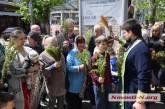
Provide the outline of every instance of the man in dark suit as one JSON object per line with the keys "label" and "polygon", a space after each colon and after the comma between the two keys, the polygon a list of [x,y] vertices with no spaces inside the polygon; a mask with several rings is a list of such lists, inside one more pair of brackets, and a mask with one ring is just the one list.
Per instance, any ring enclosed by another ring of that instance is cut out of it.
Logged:
{"label": "man in dark suit", "polygon": [[[123,89],[124,93],[132,93],[136,94],[137,98],[142,95],[149,93],[150,89],[151,70],[150,65],[150,60],[149,49],[145,43],[142,38],[141,31],[141,27],[139,23],[136,20],[132,19],[128,19],[123,25],[124,37],[126,41],[126,51],[124,59],[124,66],[122,70],[124,80],[123,78],[124,85],[123,83]],[[125,101],[124,104],[124,109],[148,109],[146,101],[143,99],[136,99],[135,102],[131,102]]]}

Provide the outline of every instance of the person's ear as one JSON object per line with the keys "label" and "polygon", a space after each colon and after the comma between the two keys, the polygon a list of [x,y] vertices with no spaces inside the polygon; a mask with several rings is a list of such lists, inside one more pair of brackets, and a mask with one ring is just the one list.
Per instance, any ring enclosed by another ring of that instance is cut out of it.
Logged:
{"label": "person's ear", "polygon": [[128,32],[129,36],[134,36],[134,34],[130,29]]}

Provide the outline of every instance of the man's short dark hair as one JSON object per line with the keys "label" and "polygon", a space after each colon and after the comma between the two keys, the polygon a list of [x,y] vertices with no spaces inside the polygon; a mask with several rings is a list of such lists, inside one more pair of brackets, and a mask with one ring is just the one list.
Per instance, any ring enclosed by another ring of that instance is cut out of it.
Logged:
{"label": "man's short dark hair", "polygon": [[14,95],[10,93],[6,92],[0,92],[0,108],[2,108],[6,106],[8,102],[14,101]]}
{"label": "man's short dark hair", "polygon": [[35,32],[31,31],[33,32],[29,32],[28,36],[33,39],[33,40],[37,42],[41,42],[42,39],[39,33]]}
{"label": "man's short dark hair", "polygon": [[126,20],[122,27],[122,29],[128,31],[132,31],[134,35],[141,38],[142,36],[141,28],[142,28],[140,24],[134,19],[129,19],[127,20]]}

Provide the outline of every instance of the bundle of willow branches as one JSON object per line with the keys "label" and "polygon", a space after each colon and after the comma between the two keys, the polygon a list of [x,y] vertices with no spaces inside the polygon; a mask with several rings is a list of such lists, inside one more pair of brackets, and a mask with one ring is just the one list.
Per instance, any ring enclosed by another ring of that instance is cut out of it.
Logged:
{"label": "bundle of willow branches", "polygon": [[[97,73],[100,77],[105,78],[105,68],[106,62],[106,58],[107,52],[105,56],[104,56],[100,54],[99,57],[99,59],[97,59],[95,66],[98,66],[96,68],[91,71],[93,71]],[[101,92],[104,92],[104,84],[101,84]]]}
{"label": "bundle of willow branches", "polygon": [[154,51],[150,54],[152,55],[152,59],[158,61],[160,63],[161,67],[165,69],[165,51],[161,51],[157,52]]}
{"label": "bundle of willow branches", "polygon": [[50,47],[46,48],[46,52],[53,57],[56,61],[60,61],[61,57],[61,51],[59,47],[49,46]]}
{"label": "bundle of willow branches", "polygon": [[1,80],[4,82],[6,81],[8,74],[9,70],[9,66],[15,57],[17,53],[14,41],[11,40],[5,49],[5,61],[3,65],[2,72]]}
{"label": "bundle of willow branches", "polygon": [[90,55],[88,51],[86,50],[82,50],[84,51],[80,53],[80,51],[77,55],[77,57],[83,64],[88,65],[89,63]]}
{"label": "bundle of willow branches", "polygon": [[124,55],[125,51],[124,44],[125,44],[124,40],[120,39],[119,38],[120,49],[119,47],[118,58],[117,64],[118,72],[118,76],[121,77],[121,72],[122,74],[121,70],[122,72],[122,66],[124,63],[123,64],[124,59]]}

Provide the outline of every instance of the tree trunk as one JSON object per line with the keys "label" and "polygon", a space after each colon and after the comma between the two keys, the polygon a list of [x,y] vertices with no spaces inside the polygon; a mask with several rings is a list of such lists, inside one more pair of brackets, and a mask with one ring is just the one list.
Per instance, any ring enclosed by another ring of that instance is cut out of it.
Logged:
{"label": "tree trunk", "polygon": [[43,34],[47,34],[50,35],[50,28],[49,17],[50,9],[47,9],[47,11],[45,11],[45,20],[44,18],[43,22],[39,22],[41,23],[42,32]]}
{"label": "tree trunk", "polygon": [[151,11],[151,16],[150,20],[152,24],[154,24],[156,19],[156,0],[151,0],[151,6],[152,4]]}

